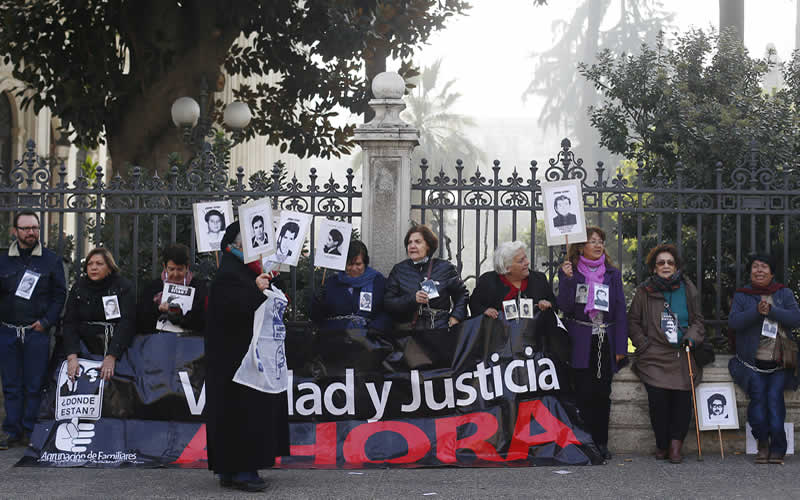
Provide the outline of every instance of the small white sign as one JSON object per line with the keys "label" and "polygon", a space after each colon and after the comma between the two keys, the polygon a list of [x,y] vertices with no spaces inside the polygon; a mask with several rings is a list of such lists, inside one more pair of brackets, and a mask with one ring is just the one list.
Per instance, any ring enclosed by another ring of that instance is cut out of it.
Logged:
{"label": "small white sign", "polygon": [[270,222],[273,218],[271,201],[267,198],[261,198],[240,206],[238,210],[240,227],[242,238],[242,245],[245,264],[258,260],[260,256],[271,253],[275,251],[275,239]]}
{"label": "small white sign", "polygon": [[220,250],[220,243],[228,224],[233,223],[233,212],[232,203],[229,199],[225,201],[202,202],[193,204],[193,209],[195,233],[197,244],[197,250],[199,253],[216,251]]}
{"label": "small white sign", "polygon": [[520,309],[519,313],[521,318],[527,318],[532,319],[534,316],[533,312],[534,306],[533,299],[529,298],[521,298],[519,307]]}
{"label": "small white sign", "polygon": [[739,429],[738,415],[735,391],[733,382],[710,382],[698,384],[695,390],[699,422],[701,431],[723,429]]}
{"label": "small white sign", "polygon": [[[195,292],[195,287],[180,285],[172,283],[164,283],[161,304],[167,304],[171,307],[179,307],[184,316],[192,309]],[[166,331],[179,333],[185,331],[184,328],[174,324],[167,319],[158,319],[156,329],[160,331]]]}
{"label": "small white sign", "polygon": [[577,179],[563,181],[542,183],[542,202],[544,214],[547,244],[551,246],[562,245],[566,243],[568,238],[570,244],[583,242],[587,240],[581,181]]}
{"label": "small white sign", "polygon": [[26,270],[16,290],[15,295],[26,300],[30,300],[31,297],[40,278],[40,274],[30,270]]}
{"label": "small white sign", "polygon": [[777,337],[778,329],[778,322],[774,321],[764,317],[762,325],[761,335],[769,338],[773,338],[773,339]]}
{"label": "small white sign", "polygon": [[109,320],[121,318],[121,311],[119,301],[117,295],[112,295],[108,296],[103,296],[102,299],[104,311],[105,319]]}
{"label": "small white sign", "polygon": [[610,289],[609,285],[605,284],[595,284],[593,289],[594,293],[594,307],[596,310],[608,312],[609,310],[609,293]]}
{"label": "small white sign", "polygon": [[506,320],[510,320],[519,318],[519,314],[516,300],[507,300],[502,303],[505,316]]}
{"label": "small white sign", "polygon": [[274,262],[291,266],[296,266],[312,219],[311,215],[298,212],[282,210],[278,227],[275,233],[275,250],[274,254],[268,257],[268,260]]}
{"label": "small white sign", "polygon": [[58,376],[55,412],[55,420],[64,420],[81,419],[96,420],[101,419],[104,382],[100,374],[102,361],[95,361],[78,358],[79,367],[74,381],[70,380],[67,374],[68,361],[64,361],[61,365]]}
{"label": "small white sign", "polygon": [[352,224],[346,222],[327,219],[322,219],[319,225],[319,229],[316,236],[314,261],[314,265],[318,267],[322,267],[335,270],[344,271],[346,266],[347,256],[352,230]]}

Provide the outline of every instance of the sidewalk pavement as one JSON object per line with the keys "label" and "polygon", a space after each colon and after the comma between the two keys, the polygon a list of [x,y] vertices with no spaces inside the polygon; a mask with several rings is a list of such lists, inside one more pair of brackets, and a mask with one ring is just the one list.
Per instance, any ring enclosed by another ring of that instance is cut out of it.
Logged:
{"label": "sidewalk pavement", "polygon": [[743,455],[727,455],[724,461],[717,454],[706,455],[704,462],[698,462],[695,456],[685,458],[681,465],[673,465],[647,456],[617,455],[607,465],[575,467],[381,469],[347,470],[281,470],[261,471],[270,484],[264,493],[253,494],[221,489],[208,470],[148,469],[23,468],[13,466],[23,453],[22,447],[6,451],[0,451],[0,498],[215,498],[346,499],[401,498],[450,499],[557,498],[744,498],[793,497],[798,494],[797,477],[800,472],[800,458],[788,457],[785,465],[754,465],[751,458]]}

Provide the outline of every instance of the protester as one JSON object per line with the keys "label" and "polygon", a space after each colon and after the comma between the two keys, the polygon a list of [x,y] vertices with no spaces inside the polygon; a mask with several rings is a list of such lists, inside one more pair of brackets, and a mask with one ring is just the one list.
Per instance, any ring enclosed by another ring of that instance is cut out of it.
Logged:
{"label": "protester", "polygon": [[531,270],[529,261],[527,257],[527,246],[520,241],[504,242],[495,249],[493,261],[494,265],[494,271],[490,271],[481,275],[470,298],[470,311],[473,317],[483,314],[491,318],[497,318],[502,308],[503,301],[524,298],[532,298],[540,310],[547,310],[553,307],[556,301],[551,287],[544,273]]}
{"label": "protester", "polygon": [[[153,281],[145,287],[139,299],[137,310],[137,331],[142,334],[149,334],[159,330],[158,324],[164,325],[165,320],[181,329],[196,332],[203,332],[205,324],[205,305],[207,293],[206,281],[194,276],[189,267],[190,257],[189,248],[182,244],[171,244],[165,248],[162,254],[162,262],[163,268],[159,279]],[[194,289],[194,295],[191,301],[191,309],[185,312],[180,304],[170,301],[170,297],[164,298],[162,294],[166,283],[190,287]]]}
{"label": "protester", "polygon": [[220,266],[210,287],[205,341],[207,402],[206,407],[208,467],[220,476],[220,485],[248,491],[260,491],[268,487],[256,470],[271,467],[277,457],[289,454],[288,402],[286,392],[275,394],[267,393],[233,382],[233,377],[247,352],[253,335],[255,310],[267,299],[262,291],[271,286],[269,274],[261,273],[260,260],[246,265],[243,261],[242,244],[239,221],[229,225],[221,242],[222,255]]}
{"label": "protester", "polygon": [[[64,321],[63,334],[68,363],[68,375],[73,381],[79,368],[78,357],[89,354],[102,356],[101,377],[107,382],[114,374],[116,362],[130,345],[135,332],[136,318],[136,307],[134,291],[132,283],[122,276],[111,252],[101,246],[93,249],[87,254],[83,267],[83,274],[73,286],[68,297]],[[109,307],[109,302],[116,307]]]}
{"label": "protester", "polygon": [[[682,272],[682,262],[676,247],[670,244],[661,244],[652,249],[647,256],[646,265],[652,275],[637,288],[628,315],[629,335],[636,349],[636,362],[632,367],[644,384],[648,397],[650,421],[655,435],[657,450],[655,454],[656,459],[669,459],[673,464],[682,462],[681,448],[689,428],[692,412],[692,386],[689,376],[689,368],[685,346],[693,347],[704,341],[704,326],[699,295],[695,286]],[[702,373],[692,354],[691,359],[695,385],[699,382]]]}
{"label": "protester", "polygon": [[325,329],[336,330],[351,328],[365,328],[379,330],[388,330],[390,321],[383,309],[383,304],[386,280],[382,274],[369,266],[369,255],[366,247],[361,241],[351,241],[348,252],[345,271],[334,274],[328,277],[320,291],[313,299],[311,311],[311,318],[313,322]]}
{"label": "protester", "polygon": [[797,382],[792,370],[784,368],[783,362],[786,352],[782,346],[782,341],[793,341],[792,329],[800,326],[800,312],[793,291],[774,280],[776,264],[772,255],[758,254],[749,258],[750,284],[735,291],[729,317],[729,326],[735,330],[736,346],[736,356],[729,361],[729,370],[734,380],[749,396],[747,418],[757,443],[756,463],[767,463],[782,464],[787,450],[787,440],[784,428],[786,413],[783,390],[797,388]]}
{"label": "protester", "polygon": [[409,229],[404,239],[408,258],[393,266],[387,281],[384,305],[399,329],[411,330],[448,328],[466,319],[469,294],[454,265],[447,261],[432,256],[438,247],[438,239],[429,227],[422,225],[416,225]]}
{"label": "protester", "polygon": [[[627,351],[627,335],[626,304],[620,270],[615,267],[605,250],[606,234],[599,227],[587,227],[587,242],[569,245],[567,259],[560,267],[557,305],[564,312],[572,345],[571,359],[574,372],[577,405],[582,419],[606,461],[612,456],[608,449],[608,427],[611,403],[610,399],[612,375],[616,372]],[[608,297],[609,305],[602,308],[594,303],[594,298],[597,290],[606,290]],[[587,284],[589,293],[579,293],[578,284]]]}
{"label": "protester", "polygon": [[50,342],[50,330],[57,322],[66,297],[66,285],[61,257],[42,246],[39,240],[40,224],[38,216],[32,212],[19,212],[14,217],[13,232],[16,239],[11,245],[6,255],[0,255],[0,348],[0,376],[2,380],[6,416],[3,423],[3,431],[0,435],[0,450],[6,450],[10,445],[27,444],[26,439],[32,432],[39,409],[42,388],[46,379]]}

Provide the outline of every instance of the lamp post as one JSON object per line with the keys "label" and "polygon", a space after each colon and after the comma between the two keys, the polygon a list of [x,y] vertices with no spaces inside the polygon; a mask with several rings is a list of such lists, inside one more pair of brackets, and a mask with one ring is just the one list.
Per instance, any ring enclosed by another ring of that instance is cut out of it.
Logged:
{"label": "lamp post", "polygon": [[[206,138],[211,138],[214,134],[211,117],[211,110],[208,104],[208,85],[205,77],[202,78],[199,98],[200,103],[191,97],[184,96],[175,100],[171,108],[171,114],[173,122],[182,132],[182,139],[192,150],[195,155],[202,151]],[[250,123],[252,116],[249,106],[245,103],[240,101],[234,101],[226,106],[223,115],[223,121],[225,125],[233,130],[234,138],[238,138],[242,130]]]}

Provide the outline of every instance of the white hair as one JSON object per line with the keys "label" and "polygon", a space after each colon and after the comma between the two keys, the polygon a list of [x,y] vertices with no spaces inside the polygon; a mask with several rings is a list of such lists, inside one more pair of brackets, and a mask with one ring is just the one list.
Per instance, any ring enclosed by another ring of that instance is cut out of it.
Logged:
{"label": "white hair", "polygon": [[493,258],[494,268],[499,275],[506,275],[509,271],[509,267],[513,261],[513,257],[521,250],[527,253],[527,247],[521,240],[501,243],[495,250]]}

